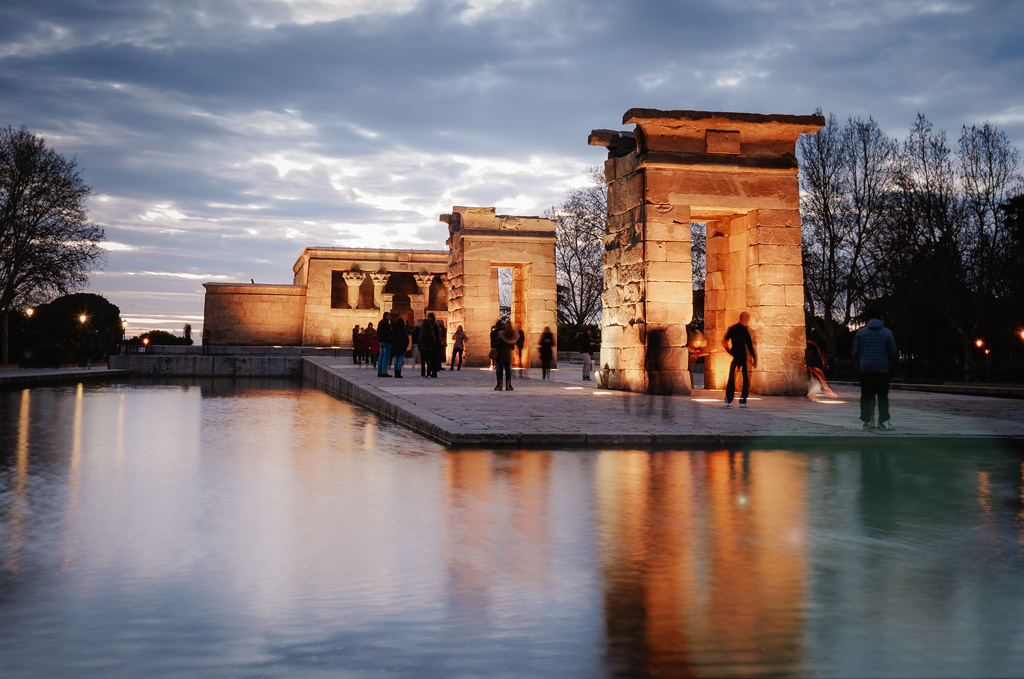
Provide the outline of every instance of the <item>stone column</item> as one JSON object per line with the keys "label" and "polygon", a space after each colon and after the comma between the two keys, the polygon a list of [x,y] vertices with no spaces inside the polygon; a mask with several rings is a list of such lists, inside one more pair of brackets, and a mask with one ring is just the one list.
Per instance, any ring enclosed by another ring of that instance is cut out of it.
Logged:
{"label": "stone column", "polygon": [[346,289],[347,301],[350,309],[357,309],[359,305],[359,297],[360,287],[365,278],[366,274],[360,271],[349,271],[342,274],[343,279],[346,284]]}
{"label": "stone column", "polygon": [[381,293],[381,300],[380,309],[382,314],[391,311],[393,307],[393,301],[394,293]]}
{"label": "stone column", "polygon": [[383,309],[383,300],[382,298],[383,290],[390,277],[390,273],[382,270],[370,274],[374,289],[374,306]]}
{"label": "stone column", "polygon": [[426,314],[425,308],[426,302],[426,296],[420,293],[410,293],[409,295],[411,308],[413,313],[413,322],[415,323],[425,318]]}
{"label": "stone column", "polygon": [[431,286],[434,278],[434,274],[423,272],[414,275],[414,278],[423,298],[423,309],[425,310],[429,303],[430,299],[429,295]]}

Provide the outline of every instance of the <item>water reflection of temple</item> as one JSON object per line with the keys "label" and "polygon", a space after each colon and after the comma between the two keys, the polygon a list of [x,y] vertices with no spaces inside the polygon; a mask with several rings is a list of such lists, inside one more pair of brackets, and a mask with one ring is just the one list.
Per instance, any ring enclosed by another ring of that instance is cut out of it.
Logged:
{"label": "water reflection of temple", "polygon": [[445,455],[444,465],[444,513],[446,525],[446,560],[448,572],[448,591],[452,606],[461,616],[481,620],[487,619],[493,603],[511,586],[522,599],[542,595],[550,558],[549,513],[551,453],[542,451],[498,453],[461,451]]}
{"label": "water reflection of temple", "polygon": [[[732,453],[723,451],[701,455],[636,452],[601,453],[598,464],[597,491],[599,500],[609,662],[619,675],[686,676],[690,674],[715,674],[715,668],[742,668],[742,658],[749,658],[748,672],[784,674],[795,671],[800,658],[806,573],[805,458],[779,453]],[[769,667],[760,658],[774,658]]]}

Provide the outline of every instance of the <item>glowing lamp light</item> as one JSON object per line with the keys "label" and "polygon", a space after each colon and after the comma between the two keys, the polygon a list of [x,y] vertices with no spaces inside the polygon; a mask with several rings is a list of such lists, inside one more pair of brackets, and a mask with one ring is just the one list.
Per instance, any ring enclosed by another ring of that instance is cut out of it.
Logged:
{"label": "glowing lamp light", "polygon": [[149,341],[150,341],[149,338],[143,338],[142,343],[143,341],[143,345],[148,345]]}
{"label": "glowing lamp light", "polygon": [[985,349],[984,353],[986,354],[984,355],[988,355],[990,354],[990,350],[989,349]]}
{"label": "glowing lamp light", "polygon": [[87,316],[83,314],[79,316],[79,321],[84,324],[87,320]]}
{"label": "glowing lamp light", "polygon": [[981,348],[984,344],[983,340],[978,338],[975,342],[976,347]]}
{"label": "glowing lamp light", "polygon": [[1023,329],[1020,333],[1022,340],[1024,340],[1024,331]]}
{"label": "glowing lamp light", "polygon": [[[33,316],[34,312],[33,308],[30,307],[25,309],[25,315],[29,317]],[[1024,333],[1022,333],[1022,336],[1024,336]]]}

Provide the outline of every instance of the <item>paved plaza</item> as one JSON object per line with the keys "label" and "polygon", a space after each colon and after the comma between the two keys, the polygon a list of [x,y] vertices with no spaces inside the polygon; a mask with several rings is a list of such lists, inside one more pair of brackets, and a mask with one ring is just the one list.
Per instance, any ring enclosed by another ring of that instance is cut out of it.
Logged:
{"label": "paved plaza", "polygon": [[469,368],[439,373],[438,379],[420,378],[419,369],[405,368],[403,379],[378,378],[373,367],[353,365],[347,358],[306,358],[306,380],[449,445],[516,445],[526,447],[577,445],[620,447],[636,446],[797,445],[861,445],[879,442],[913,444],[928,442],[965,447],[996,440],[1024,446],[1024,400],[926,393],[890,391],[893,431],[863,431],[859,416],[859,389],[839,386],[836,398],[813,402],[804,397],[752,396],[748,409],[724,408],[724,392],[699,390],[688,396],[656,396],[599,389],[595,381],[582,381],[580,366],[571,364],[552,372],[552,380],[540,380],[540,370],[528,370],[526,376],[514,381],[514,392],[494,391],[494,372]]}

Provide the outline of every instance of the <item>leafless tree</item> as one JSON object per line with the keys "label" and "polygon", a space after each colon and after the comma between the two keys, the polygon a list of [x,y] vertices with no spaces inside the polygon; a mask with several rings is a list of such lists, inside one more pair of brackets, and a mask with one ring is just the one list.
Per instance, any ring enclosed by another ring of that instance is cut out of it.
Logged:
{"label": "leafless tree", "polygon": [[830,114],[824,129],[813,135],[802,137],[799,143],[805,286],[810,311],[825,321],[820,326],[829,351],[836,352],[837,331],[840,327],[849,325],[872,289],[873,274],[871,240],[886,212],[887,196],[892,184],[895,152],[895,143],[884,134],[873,119],[850,118],[842,127],[834,114]]}
{"label": "leafless tree", "polygon": [[0,130],[0,336],[0,363],[8,364],[8,318],[14,309],[82,288],[87,281],[88,274],[100,263],[103,253],[98,244],[104,237],[103,230],[87,220],[86,202],[92,190],[82,180],[75,159],[68,160],[47,146],[44,139],[33,134],[23,127],[17,130],[8,127]]}
{"label": "leafless tree", "polygon": [[557,221],[555,257],[557,281],[559,289],[557,310],[559,323],[579,326],[597,322],[600,316],[603,285],[602,255],[607,214],[605,186],[603,172],[599,167],[591,167],[587,172],[591,184],[568,192],[562,204],[548,211],[548,215]]}

